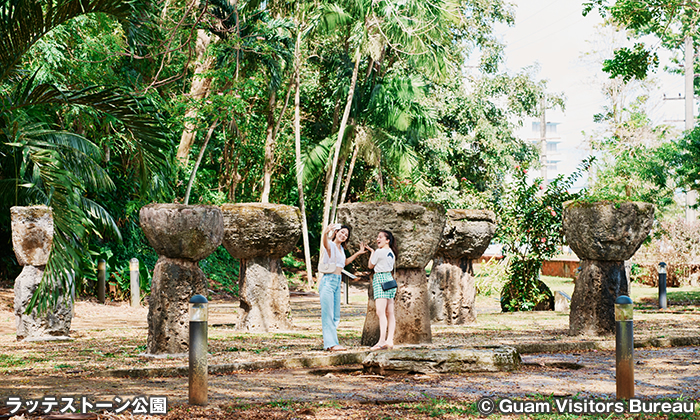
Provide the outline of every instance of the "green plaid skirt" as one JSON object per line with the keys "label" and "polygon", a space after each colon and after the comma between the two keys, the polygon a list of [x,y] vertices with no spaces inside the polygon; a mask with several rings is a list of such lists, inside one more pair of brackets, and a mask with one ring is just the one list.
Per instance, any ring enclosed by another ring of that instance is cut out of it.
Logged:
{"label": "green plaid skirt", "polygon": [[375,300],[380,298],[389,299],[394,299],[397,291],[397,288],[392,289],[385,291],[382,288],[381,284],[387,281],[389,281],[393,278],[390,272],[380,272],[375,274],[374,272],[372,286],[373,284],[373,295]]}

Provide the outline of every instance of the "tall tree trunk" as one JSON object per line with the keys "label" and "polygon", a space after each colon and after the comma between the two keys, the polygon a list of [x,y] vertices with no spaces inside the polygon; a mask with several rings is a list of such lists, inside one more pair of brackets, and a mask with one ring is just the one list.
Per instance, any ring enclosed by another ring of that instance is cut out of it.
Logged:
{"label": "tall tree trunk", "polygon": [[383,197],[384,193],[384,187],[382,171],[382,164],[381,153],[379,156],[377,168],[377,177],[379,185],[380,191],[380,193]]}
{"label": "tall tree trunk", "polygon": [[[271,177],[274,165],[274,154],[276,139],[278,133],[281,126],[281,123],[288,107],[289,102],[295,75],[293,73],[290,79],[284,104],[278,118],[275,120],[274,112],[276,107],[276,103],[268,115],[268,124],[271,122],[274,123],[274,128],[270,131],[270,126],[268,125],[268,131],[265,153],[264,175],[263,190],[261,201],[265,203],[269,202],[269,196],[271,188]],[[273,106],[271,102],[269,106]]]}
{"label": "tall tree trunk", "polygon": [[[238,170],[239,162],[239,154],[234,152],[233,147],[234,141],[232,138],[231,145],[231,158],[233,161],[233,166],[229,173],[230,173],[229,179],[230,181],[228,189],[228,202],[235,203],[235,191],[242,178]],[[240,130],[238,126],[235,113],[231,113],[231,122],[236,134],[236,137],[244,144],[246,140],[244,134]]]}
{"label": "tall tree trunk", "polygon": [[197,159],[194,166],[187,186],[185,195],[184,200],[184,205],[188,205],[190,196],[191,189],[195,178],[196,178],[196,173],[200,164],[209,141],[212,135],[214,130],[218,124],[218,117],[210,127],[206,136],[204,144],[203,144]]}
{"label": "tall tree trunk", "polygon": [[[213,67],[214,61],[214,56],[206,56],[206,51],[212,40],[205,30],[197,29],[197,36],[196,47],[195,49],[197,57],[190,92],[190,98],[195,101],[206,97],[209,93],[211,82],[211,78],[206,78],[199,76],[208,71]],[[184,127],[177,153],[177,158],[184,166],[187,162],[189,153],[197,133],[196,128],[196,124],[190,121],[198,116],[196,107],[191,107],[186,111]]]}
{"label": "tall tree trunk", "polygon": [[[333,196],[331,215],[330,219],[335,220],[336,218],[338,202],[340,194],[341,186],[345,172],[345,168],[348,156],[347,153],[342,155],[342,159],[338,167],[338,172],[334,189]],[[354,129],[353,134],[354,136]]]}
{"label": "tall tree trunk", "polygon": [[340,152],[344,135],[352,105],[353,97],[358,75],[359,64],[361,55],[359,49],[355,52],[355,62],[345,108],[338,133],[338,137],[336,142],[334,155],[331,166],[330,176],[326,183],[326,187],[324,195],[324,206],[322,230],[329,224],[329,220],[331,205],[333,182],[335,178],[338,161],[340,156]]}
{"label": "tall tree trunk", "polygon": [[356,138],[355,145],[349,166],[342,193],[339,204],[343,204],[345,202],[349,188],[349,186],[358,154],[359,154],[359,143]]}
{"label": "tall tree trunk", "polygon": [[263,188],[261,196],[261,203],[269,203],[271,175],[273,165],[274,153],[274,137],[273,139],[275,121],[274,114],[276,106],[276,91],[271,91],[268,105],[266,139],[264,157]]}
{"label": "tall tree trunk", "polygon": [[307,282],[306,291],[312,290],[314,280],[311,262],[308,227],[305,209],[304,191],[302,167],[301,152],[300,125],[300,69],[301,61],[300,57],[301,39],[301,31],[299,27],[295,49],[295,54],[296,62],[294,79],[295,83],[295,90],[294,107],[295,105],[294,120],[295,148],[296,162],[296,175],[299,199],[300,210],[302,218],[302,232],[304,248],[306,272],[307,272]]}

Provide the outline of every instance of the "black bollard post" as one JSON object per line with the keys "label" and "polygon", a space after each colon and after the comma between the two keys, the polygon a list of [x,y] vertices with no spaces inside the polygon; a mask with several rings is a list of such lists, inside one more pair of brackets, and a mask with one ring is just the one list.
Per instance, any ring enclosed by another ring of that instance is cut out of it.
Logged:
{"label": "black bollard post", "polygon": [[634,364],[633,355],[634,349],[633,326],[633,301],[627,296],[623,295],[618,297],[615,301],[616,337],[616,395],[618,400],[624,399],[628,400],[634,397]]}
{"label": "black bollard post", "polygon": [[658,272],[659,302],[659,309],[667,309],[667,265],[664,261],[659,263]]}
{"label": "black bollard post", "polygon": [[208,337],[208,301],[203,295],[194,295],[190,300],[189,353],[189,404],[194,405],[207,405],[208,401],[208,347],[207,343]]}
{"label": "black bollard post", "polygon": [[106,262],[104,259],[99,259],[98,263],[97,288],[98,302],[104,305],[105,301],[106,274]]}

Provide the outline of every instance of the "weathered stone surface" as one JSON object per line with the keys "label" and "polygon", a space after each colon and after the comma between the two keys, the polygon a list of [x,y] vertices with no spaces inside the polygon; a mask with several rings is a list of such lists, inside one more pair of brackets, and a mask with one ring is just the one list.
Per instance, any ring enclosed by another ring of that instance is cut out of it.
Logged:
{"label": "weathered stone surface", "polygon": [[225,231],[223,243],[225,247],[234,258],[243,259],[249,259],[263,256],[280,258],[293,250],[301,234],[301,214],[298,208],[286,205],[265,203],[238,203],[236,204],[225,204],[221,206],[224,216],[224,227]]}
{"label": "weathered stone surface", "polygon": [[264,256],[245,260],[241,260],[241,278],[239,294],[240,300],[240,305],[243,310],[237,328],[238,330],[262,332],[280,330],[292,330],[288,283],[283,273],[281,259]]}
{"label": "weathered stone surface", "polygon": [[47,262],[52,248],[54,229],[52,209],[46,206],[41,205],[25,207],[15,206],[10,209],[11,216],[12,236],[13,248],[19,265],[26,266],[44,266]]}
{"label": "weathered stone surface", "polygon": [[366,346],[373,346],[380,340],[380,332],[379,319],[376,313],[376,304],[374,299],[372,283],[372,274],[370,278],[368,290],[368,303],[361,339],[361,345]]}
{"label": "weathered stone surface", "polygon": [[149,300],[147,353],[152,355],[163,354],[180,354],[188,351],[189,339],[189,299],[197,293],[206,296],[207,292],[205,275],[200,268],[197,262],[183,259],[174,259],[161,255],[154,270]]}
{"label": "weathered stone surface", "polygon": [[570,303],[571,297],[567,294],[561,291],[555,291],[554,294],[555,303],[554,304],[554,310],[557,312],[568,312],[570,309]]}
{"label": "weathered stone surface", "polygon": [[480,258],[483,253],[489,245],[496,229],[495,216],[493,212],[486,210],[473,210],[451,209],[447,211],[447,216],[441,242],[436,254],[450,259],[458,259],[462,258],[472,260]]}
{"label": "weathered stone surface", "polygon": [[222,211],[217,207],[204,205],[186,205],[170,203],[145,205],[140,211],[140,224],[145,235],[158,254],[170,258],[183,259],[198,261],[210,255],[222,242],[224,232]]}
{"label": "weathered stone surface", "polygon": [[364,359],[363,364],[365,370],[372,373],[383,375],[394,372],[414,372],[426,374],[439,373],[451,373],[513,371],[520,367],[521,359],[515,348],[506,346],[498,347],[458,348],[436,349],[405,348],[376,352],[372,352]]}
{"label": "weathered stone surface", "polygon": [[447,218],[443,232],[442,240],[433,260],[433,267],[429,280],[430,311],[432,321],[439,322],[445,322],[451,325],[472,323],[476,321],[476,314],[474,310],[474,304],[476,292],[472,268],[472,260],[479,258],[488,246],[495,232],[495,214],[487,210],[472,210],[450,209],[447,213]]}
{"label": "weathered stone surface", "polygon": [[572,250],[582,259],[605,261],[623,261],[632,257],[649,233],[654,219],[654,207],[651,203],[635,202],[602,202],[592,203],[569,201],[564,204],[563,226],[565,236]]}
{"label": "weathered stone surface", "polygon": [[424,268],[400,268],[395,271],[398,288],[395,300],[395,315],[396,319],[395,344],[419,344],[432,342],[432,335],[430,325],[430,314],[426,275]]}
{"label": "weathered stone surface", "polygon": [[474,308],[476,293],[475,281],[472,275],[471,260],[467,259],[461,259],[457,261],[446,259],[437,255],[433,260],[433,266],[428,281],[428,288],[430,300],[430,314],[432,322],[444,322],[450,325],[468,324],[476,322],[476,313]]}
{"label": "weathered stone surface", "polygon": [[68,338],[72,317],[72,303],[69,297],[60,297],[56,305],[40,317],[35,309],[30,315],[24,313],[41,280],[44,270],[43,266],[39,267],[29,265],[24,267],[22,271],[15,281],[14,290],[15,295],[14,304],[14,309],[17,331],[16,336],[18,340],[37,341],[52,340],[64,338]]}
{"label": "weathered stone surface", "polygon": [[[360,203],[347,203],[338,207],[337,222],[350,226],[352,230],[347,247],[352,254],[359,249],[360,242],[364,241],[370,244],[376,244],[376,237],[380,230],[390,230],[396,239],[399,253],[396,268],[424,268],[432,258],[439,245],[445,223],[445,210],[441,205],[433,203],[366,202]],[[368,257],[364,256],[360,258],[360,264],[366,266]]]}
{"label": "weathered stone surface", "polygon": [[625,272],[624,263],[620,261],[599,261],[583,260],[581,264],[582,270],[575,282],[574,292],[571,301],[569,320],[569,334],[574,335],[580,334],[595,335],[603,335],[614,334],[615,328],[614,301],[618,296],[629,294]]}
{"label": "weathered stone surface", "polygon": [[[433,342],[430,326],[430,316],[429,301],[427,289],[427,281],[424,269],[397,269],[394,274],[398,286],[395,301],[395,310],[396,326],[394,344],[420,344]],[[373,295],[372,280],[370,279],[367,311],[361,341],[361,345],[372,346],[378,342],[380,335],[378,318],[376,314],[376,307]]]}

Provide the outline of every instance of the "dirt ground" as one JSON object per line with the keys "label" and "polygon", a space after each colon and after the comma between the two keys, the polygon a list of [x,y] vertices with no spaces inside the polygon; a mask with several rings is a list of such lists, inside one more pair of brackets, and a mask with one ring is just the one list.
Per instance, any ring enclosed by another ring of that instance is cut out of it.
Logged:
{"label": "dirt ground", "polygon": [[[615,399],[615,350],[584,351],[522,355],[523,367],[515,372],[481,373],[454,375],[368,375],[357,365],[312,369],[242,371],[209,377],[209,406],[202,408],[188,406],[188,378],[183,376],[133,379],[104,377],[106,371],[138,367],[174,367],[187,365],[187,359],[154,359],[143,356],[147,335],[147,308],[131,308],[125,304],[100,305],[93,302],[77,302],[71,330],[72,342],[25,343],[16,341],[12,308],[12,290],[0,288],[0,402],[5,403],[10,396],[26,399],[40,399],[46,396],[88,396],[92,400],[132,399],[137,396],[167,396],[168,419],[189,418],[460,418],[478,416],[474,403],[484,396],[533,399],[551,397]],[[234,329],[239,309],[236,301],[215,301],[210,305],[209,365],[323,354],[320,326],[320,310],[317,296],[298,294],[291,297],[294,330],[263,334],[240,333]],[[477,302],[478,323],[470,326],[433,325],[433,346],[512,344],[608,340],[612,337],[568,337],[568,314],[551,312],[500,314],[496,300],[481,297]],[[635,349],[635,397],[700,400],[700,347],[672,347]],[[700,336],[700,310],[640,311],[635,314],[635,339]],[[366,284],[359,283],[350,288],[350,305],[343,305],[339,330],[341,343],[355,350],[367,350],[359,345],[366,307]],[[107,412],[101,418],[148,418],[150,416]],[[0,403],[0,419],[5,418]]]}

